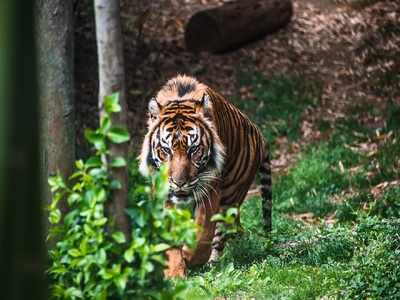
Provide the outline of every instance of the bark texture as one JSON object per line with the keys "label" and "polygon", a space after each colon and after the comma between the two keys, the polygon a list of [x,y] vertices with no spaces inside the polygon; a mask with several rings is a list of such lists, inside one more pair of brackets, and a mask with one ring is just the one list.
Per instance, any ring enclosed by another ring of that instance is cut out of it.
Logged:
{"label": "bark texture", "polygon": [[40,200],[39,159],[39,104],[37,95],[35,54],[33,24],[33,2],[21,0],[1,0],[0,5],[0,147],[0,213],[0,262],[1,286],[1,299],[15,300],[24,299],[46,299],[45,272],[44,238],[42,232],[42,216],[43,208]]}
{"label": "bark texture", "polygon": [[[127,109],[125,79],[123,52],[123,45],[120,16],[120,4],[119,0],[95,0],[96,37],[97,41],[99,73],[99,104],[100,114],[102,114],[103,108],[103,101],[105,96],[118,92],[119,96],[120,104],[122,108],[121,112],[113,116],[113,124],[127,128]],[[129,223],[125,211],[127,203],[128,187],[128,176],[126,168],[114,168],[112,176],[121,183],[122,188],[114,192],[112,202],[110,200],[107,208],[108,216],[115,218],[116,224],[120,230],[124,232],[126,237],[129,238]],[[112,145],[111,151],[113,155],[127,157],[128,147],[128,143]]]}
{"label": "bark texture", "polygon": [[234,2],[228,3],[216,8],[207,10],[201,11],[192,16],[186,27],[185,34],[185,40],[187,49],[194,52],[205,51],[218,53],[233,50],[246,43],[261,38],[267,34],[274,32],[286,25],[290,22],[293,12],[293,8],[291,0],[239,0]]}
{"label": "bark texture", "polygon": [[74,165],[75,155],[74,99],[73,60],[73,0],[38,0],[36,9],[37,21],[36,33],[39,52],[39,59],[41,118],[42,123],[41,130],[42,149],[41,153],[42,177],[42,184],[44,188],[44,197],[49,204],[51,195],[47,182],[48,175],[53,175],[60,171],[64,178],[68,177],[71,173]]}

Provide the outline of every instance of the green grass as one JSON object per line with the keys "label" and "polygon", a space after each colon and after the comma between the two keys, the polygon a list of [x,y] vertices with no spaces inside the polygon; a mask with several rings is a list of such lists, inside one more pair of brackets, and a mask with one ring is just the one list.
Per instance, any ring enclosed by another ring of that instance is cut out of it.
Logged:
{"label": "green grass", "polygon": [[277,211],[284,212],[294,212],[298,213],[311,212],[318,216],[323,216],[330,212],[334,209],[334,205],[329,201],[329,197],[349,187],[352,183],[352,177],[346,172],[341,172],[339,166],[340,160],[347,168],[353,161],[357,161],[358,157],[349,150],[344,148],[326,143],[312,147],[302,155],[296,165],[287,176],[282,177],[277,180],[274,191],[278,196],[274,203]]}
{"label": "green grass", "polygon": [[[318,299],[323,297],[353,299],[398,299],[400,295],[400,268],[398,263],[400,259],[400,188],[395,186],[386,190],[375,200],[371,193],[371,188],[381,182],[394,180],[400,177],[398,165],[400,149],[399,121],[396,117],[400,110],[393,104],[387,114],[387,125],[380,133],[394,132],[384,141],[379,140],[377,152],[371,155],[353,150],[360,144],[373,141],[376,135],[374,131],[364,128],[354,116],[341,120],[334,128],[329,138],[323,142],[310,145],[302,151],[298,160],[288,173],[275,179],[273,190],[274,211],[273,216],[274,231],[267,236],[262,230],[261,200],[255,197],[245,202],[241,209],[241,222],[244,229],[243,233],[228,242],[223,255],[218,263],[190,271],[186,281],[191,287],[185,297],[189,299],[212,299],[218,297],[233,299]],[[237,101],[240,107],[259,125],[270,140],[286,134],[290,140],[296,141],[299,137],[298,125],[307,106],[318,103],[311,97],[319,93],[307,94],[301,81],[290,78],[275,78],[266,80],[259,76],[242,76],[239,81],[242,85],[251,86],[257,100]],[[299,222],[292,216],[301,213],[312,213],[314,223]],[[328,223],[328,217],[333,217],[336,223]],[[322,122],[323,129],[331,126]]]}
{"label": "green grass", "polygon": [[299,76],[284,77],[282,76],[266,79],[258,74],[240,73],[238,80],[239,86],[244,87],[251,87],[253,97],[249,99],[234,99],[235,105],[247,114],[251,116],[252,120],[256,123],[267,139],[273,148],[277,136],[287,136],[289,140],[296,140],[299,136],[300,125],[301,117],[307,107],[316,106],[319,90],[317,85],[305,85]]}

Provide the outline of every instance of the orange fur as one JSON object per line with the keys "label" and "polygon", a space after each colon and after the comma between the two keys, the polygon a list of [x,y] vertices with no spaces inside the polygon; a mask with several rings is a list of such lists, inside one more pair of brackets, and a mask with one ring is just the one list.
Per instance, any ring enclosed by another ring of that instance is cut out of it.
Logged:
{"label": "orange fur", "polygon": [[148,173],[148,169],[159,167],[163,161],[169,164],[170,193],[169,202],[188,201],[192,196],[196,204],[195,220],[200,229],[197,234],[197,248],[192,250],[185,247],[168,251],[168,265],[165,275],[172,277],[180,277],[184,275],[186,266],[199,265],[207,262],[213,249],[216,224],[210,220],[213,215],[231,206],[240,206],[259,168],[264,181],[265,213],[270,222],[271,203],[270,194],[270,167],[263,137],[255,125],[241,112],[222,96],[207,86],[190,77],[180,75],[167,82],[149,103],[149,111],[148,132],[145,137],[140,158],[140,169],[143,174]]}

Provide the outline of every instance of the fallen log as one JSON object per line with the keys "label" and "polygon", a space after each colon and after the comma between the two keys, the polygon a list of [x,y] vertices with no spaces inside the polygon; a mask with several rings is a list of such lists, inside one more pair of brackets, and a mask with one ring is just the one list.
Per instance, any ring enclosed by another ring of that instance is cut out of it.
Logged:
{"label": "fallen log", "polygon": [[233,50],[246,43],[262,38],[267,34],[275,32],[289,23],[293,13],[293,8],[291,0],[239,0],[234,2],[230,2],[219,7],[198,12],[191,17],[185,29],[185,39],[186,47],[188,51],[196,52],[205,51],[217,53]]}

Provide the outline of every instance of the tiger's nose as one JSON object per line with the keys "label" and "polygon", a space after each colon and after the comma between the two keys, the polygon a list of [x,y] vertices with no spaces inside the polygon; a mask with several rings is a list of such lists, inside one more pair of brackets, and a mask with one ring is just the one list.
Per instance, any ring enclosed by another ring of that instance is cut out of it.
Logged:
{"label": "tiger's nose", "polygon": [[169,179],[171,183],[172,183],[178,187],[178,188],[182,188],[185,184],[185,181],[183,180],[174,180],[171,176]]}

